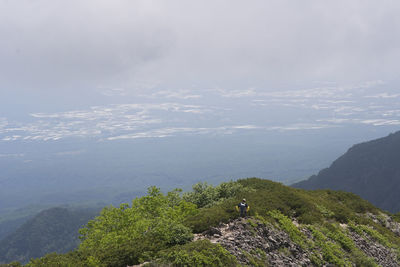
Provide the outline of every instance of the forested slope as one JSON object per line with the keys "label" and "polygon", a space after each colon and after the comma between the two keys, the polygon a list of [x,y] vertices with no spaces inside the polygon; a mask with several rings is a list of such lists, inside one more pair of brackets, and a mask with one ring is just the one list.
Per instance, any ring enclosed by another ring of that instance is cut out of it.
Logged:
{"label": "forested slope", "polygon": [[342,156],[335,160],[330,167],[321,171],[307,180],[294,184],[294,187],[306,189],[324,189],[343,190],[348,192],[352,192],[366,199],[378,207],[393,212],[400,212],[400,131],[386,137],[355,145],[351,148]]}
{"label": "forested slope", "polygon": [[[191,192],[182,194],[179,189],[165,194],[155,187],[150,188],[146,196],[134,199],[131,204],[124,204],[119,207],[106,207],[101,214],[81,229],[81,243],[75,251],[65,254],[49,254],[42,258],[31,260],[28,266],[125,266],[147,262],[148,266],[157,266],[163,264],[174,266],[237,266],[241,265],[266,266],[277,264],[312,266],[323,266],[329,263],[338,266],[399,266],[398,259],[400,255],[400,225],[396,216],[384,212],[354,194],[327,190],[308,191],[292,188],[271,181],[253,178],[220,184],[215,187],[205,184],[196,184]],[[240,218],[234,208],[244,196],[251,207],[247,218]]]}
{"label": "forested slope", "polygon": [[0,263],[15,261],[27,262],[32,258],[40,257],[51,252],[65,253],[74,249],[79,245],[79,235],[78,230],[86,224],[90,219],[94,218],[98,211],[94,209],[78,209],[72,210],[65,208],[52,208],[43,211],[27,221],[14,232],[3,239],[0,243]]}

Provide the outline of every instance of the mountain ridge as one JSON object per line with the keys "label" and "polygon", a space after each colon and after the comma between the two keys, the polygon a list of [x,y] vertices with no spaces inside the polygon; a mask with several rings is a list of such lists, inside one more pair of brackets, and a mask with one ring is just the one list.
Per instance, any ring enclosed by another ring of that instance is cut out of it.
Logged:
{"label": "mountain ridge", "polygon": [[[106,206],[99,215],[80,230],[81,242],[76,250],[64,254],[52,253],[30,261],[27,267],[46,266],[128,266],[141,264],[145,266],[268,266],[272,264],[290,266],[326,266],[332,264],[339,266],[400,266],[400,228],[399,217],[377,208],[367,201],[352,193],[328,190],[308,191],[289,187],[272,181],[255,178],[250,178],[223,183],[215,187],[206,183],[200,183],[193,186],[193,191],[182,193],[178,189],[165,194],[155,187],[150,187],[147,195],[133,200],[131,204],[123,204],[118,207]],[[246,218],[240,218],[234,207],[245,197],[251,208]]]}
{"label": "mountain ridge", "polygon": [[316,175],[311,176],[308,180],[298,182],[291,186],[304,189],[325,189],[342,190],[355,193],[370,201],[378,207],[392,212],[396,212],[400,211],[400,179],[400,131],[392,134],[385,137],[357,144],[351,147],[348,151],[333,162],[330,167],[322,170]]}
{"label": "mountain ridge", "polygon": [[79,242],[78,234],[78,230],[97,214],[97,209],[69,209],[62,207],[54,207],[40,212],[25,222],[13,232],[0,241],[0,263],[15,261],[19,261],[23,263],[27,262],[32,258],[36,258],[52,252],[65,253],[74,249],[78,246]]}

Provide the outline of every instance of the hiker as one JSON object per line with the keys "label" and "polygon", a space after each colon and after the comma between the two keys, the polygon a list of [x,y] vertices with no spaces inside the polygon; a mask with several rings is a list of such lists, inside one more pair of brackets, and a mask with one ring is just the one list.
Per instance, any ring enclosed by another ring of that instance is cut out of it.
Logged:
{"label": "hiker", "polygon": [[237,211],[240,211],[240,215],[241,217],[245,217],[250,208],[246,202],[246,199],[243,199],[242,202],[237,205],[236,208]]}

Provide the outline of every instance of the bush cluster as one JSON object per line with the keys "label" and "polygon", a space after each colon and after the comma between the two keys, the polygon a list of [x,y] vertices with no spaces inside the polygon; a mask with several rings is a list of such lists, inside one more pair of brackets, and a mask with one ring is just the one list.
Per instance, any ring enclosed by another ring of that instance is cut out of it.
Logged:
{"label": "bush cluster", "polygon": [[239,183],[231,181],[229,182],[225,182],[215,187],[211,185],[206,182],[193,185],[191,192],[187,192],[183,194],[183,199],[189,202],[196,204],[198,208],[209,207],[225,200],[231,198],[243,190],[243,186]]}
{"label": "bush cluster", "polygon": [[110,266],[121,266],[132,265],[150,259],[161,249],[180,244],[184,244],[192,239],[193,236],[190,229],[182,224],[183,219],[189,215],[196,213],[196,208],[194,204],[184,201],[180,196],[180,191],[176,190],[165,195],[157,188],[153,187],[149,189],[147,196],[134,199],[131,206],[124,204],[118,208],[110,207],[103,209],[100,216],[89,222],[87,226],[80,231],[82,242],[79,247],[78,251],[84,254],[93,257],[93,259]]}
{"label": "bush cluster", "polygon": [[176,246],[160,253],[157,262],[158,263],[166,264],[176,266],[218,266],[222,267],[237,266],[238,264],[237,259],[219,244],[214,244],[207,240],[201,240],[193,242],[180,246]]}
{"label": "bush cluster", "polygon": [[[222,222],[226,222],[239,216],[234,207],[245,197],[251,208],[248,215],[253,216],[266,223],[272,223],[289,234],[290,239],[309,252],[313,263],[320,266],[330,263],[340,266],[348,266],[355,264],[361,266],[376,266],[375,262],[356,247],[347,230],[341,228],[338,223],[348,223],[350,231],[355,231],[363,235],[368,235],[384,245],[400,250],[400,240],[384,227],[373,222],[365,216],[359,215],[366,212],[378,214],[380,211],[364,200],[350,193],[325,190],[308,191],[291,188],[275,182],[254,178],[233,181],[214,187],[206,183],[200,183],[193,186],[193,191],[182,194],[180,189],[164,194],[156,187],[149,188],[147,195],[133,200],[131,205],[123,204],[118,207],[105,207],[99,216],[92,220],[81,230],[81,244],[75,252],[64,254],[49,254],[40,259],[31,260],[28,267],[45,266],[124,266],[147,262],[151,265],[194,266],[237,266],[237,260],[223,248],[206,240],[191,242],[194,232],[201,232]],[[253,265],[259,265],[268,260],[257,261],[258,258],[267,257],[258,251],[246,255]],[[307,226],[312,238],[308,239],[305,234]],[[299,227],[293,223],[294,218],[304,227]]]}

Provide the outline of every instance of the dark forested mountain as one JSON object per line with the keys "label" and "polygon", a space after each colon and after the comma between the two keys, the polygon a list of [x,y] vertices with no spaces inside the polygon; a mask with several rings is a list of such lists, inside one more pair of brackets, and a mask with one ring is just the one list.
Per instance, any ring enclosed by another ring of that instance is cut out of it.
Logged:
{"label": "dark forested mountain", "polygon": [[26,262],[31,258],[39,257],[51,252],[57,252],[61,253],[69,251],[75,248],[79,244],[78,230],[97,214],[98,210],[94,209],[79,209],[74,210],[70,209],[57,207],[45,210],[41,212],[21,225],[17,230],[0,241],[0,263],[10,262],[17,260],[22,262]]}
{"label": "dark forested mountain", "polygon": [[31,217],[27,216],[24,216],[26,217],[21,217],[4,221],[0,222],[0,241],[4,238],[11,233],[12,233],[18,229],[18,227],[19,227]]}
{"label": "dark forested mountain", "polygon": [[396,212],[400,211],[400,131],[386,137],[355,145],[351,148],[342,156],[335,160],[330,167],[322,170],[316,175],[312,176],[308,180],[302,181],[293,185],[294,187],[306,189],[329,189],[349,191],[357,194],[373,203],[378,207],[392,212]]}

